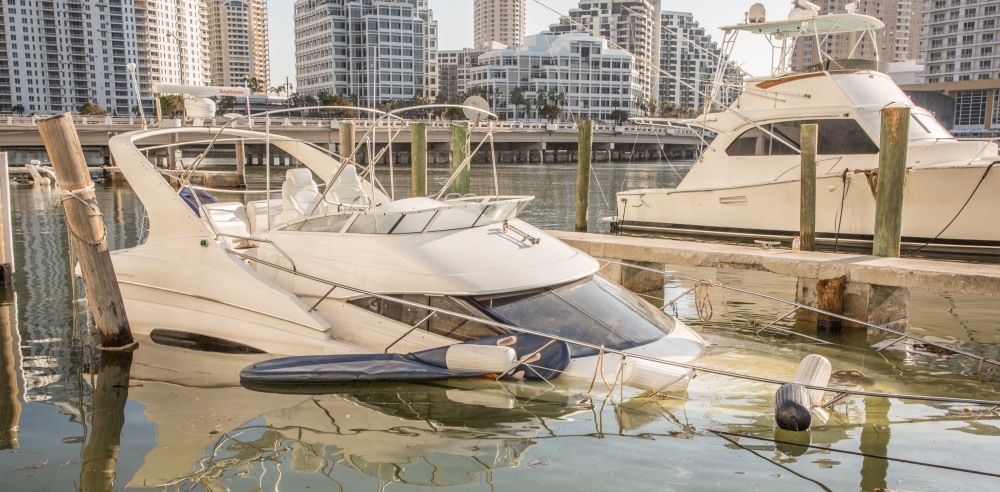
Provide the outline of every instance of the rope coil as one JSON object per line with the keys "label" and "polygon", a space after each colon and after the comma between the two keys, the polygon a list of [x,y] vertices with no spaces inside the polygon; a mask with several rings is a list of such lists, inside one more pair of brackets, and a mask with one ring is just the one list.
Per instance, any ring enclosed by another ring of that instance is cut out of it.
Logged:
{"label": "rope coil", "polygon": [[91,180],[88,184],[80,188],[70,190],[62,188],[57,185],[56,189],[60,196],[59,204],[69,199],[75,199],[94,212],[89,216],[101,218],[102,232],[101,237],[95,240],[85,239],[74,229],[71,222],[67,220],[67,228],[72,236],[81,243],[90,246],[98,246],[105,242],[108,233],[107,226],[103,219],[104,215],[97,206],[93,203],[93,199],[88,201],[83,198],[84,194],[95,191],[95,183]]}

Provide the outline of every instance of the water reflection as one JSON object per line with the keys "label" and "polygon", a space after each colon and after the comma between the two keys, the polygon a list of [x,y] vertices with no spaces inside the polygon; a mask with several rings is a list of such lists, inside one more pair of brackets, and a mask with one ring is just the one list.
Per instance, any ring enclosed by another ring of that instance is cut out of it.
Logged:
{"label": "water reflection", "polygon": [[[132,487],[180,486],[183,490],[195,485],[213,490],[223,482],[236,488],[263,480],[270,470],[318,475],[338,489],[352,489],[364,475],[382,482],[398,482],[412,485],[441,486],[487,481],[495,469],[519,466],[524,452],[545,429],[547,419],[559,418],[587,409],[568,395],[537,387],[498,384],[484,381],[452,385],[377,384],[312,388],[313,392],[337,391],[341,393],[306,395],[251,392],[239,387],[201,387],[177,385],[167,381],[145,380],[131,390],[130,398],[144,406],[143,416],[156,424],[158,441],[127,486]],[[175,360],[197,359],[199,354],[173,348],[153,348],[145,341],[137,353],[136,373],[161,374],[155,366],[171,351]],[[176,372],[179,377],[188,381],[201,378]],[[156,360],[144,360],[144,351]]]}
{"label": "water reflection", "polygon": [[0,450],[18,448],[19,428],[24,384],[21,367],[20,337],[17,320],[15,293],[7,289],[0,289]]}
{"label": "water reflection", "polygon": [[93,395],[91,419],[91,433],[83,453],[80,481],[83,491],[90,492],[110,491],[114,489],[117,475],[116,468],[119,453],[122,429],[125,422],[125,406],[128,399],[130,372],[133,356],[132,352],[104,351],[101,356],[100,367]]}

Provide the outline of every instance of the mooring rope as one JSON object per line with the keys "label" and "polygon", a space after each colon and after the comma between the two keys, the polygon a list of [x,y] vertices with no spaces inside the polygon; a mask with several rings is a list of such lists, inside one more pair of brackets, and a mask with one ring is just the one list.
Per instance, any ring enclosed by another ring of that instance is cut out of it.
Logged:
{"label": "mooring rope", "polygon": [[95,240],[85,239],[74,229],[71,221],[67,219],[67,228],[74,238],[84,244],[91,246],[97,246],[103,243],[107,237],[108,231],[103,219],[104,215],[94,203],[89,202],[83,198],[83,194],[95,191],[95,183],[91,180],[88,184],[80,188],[70,190],[59,187],[57,182],[56,189],[60,196],[59,204],[69,199],[75,199],[92,211],[91,217],[96,217],[101,218],[101,223],[103,231],[101,237]]}

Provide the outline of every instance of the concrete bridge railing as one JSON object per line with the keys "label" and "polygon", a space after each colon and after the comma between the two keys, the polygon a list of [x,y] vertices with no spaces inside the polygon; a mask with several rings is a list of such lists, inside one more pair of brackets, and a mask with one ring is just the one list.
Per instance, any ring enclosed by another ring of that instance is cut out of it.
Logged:
{"label": "concrete bridge railing", "polygon": [[[353,123],[357,129],[368,129],[376,125],[372,119],[348,119],[293,117],[272,117],[271,127],[295,128],[324,128],[337,129],[342,121]],[[696,131],[673,127],[669,128],[644,125],[617,125],[598,123],[594,126],[595,133],[633,135],[696,136]],[[577,126],[575,122],[550,123],[538,121],[500,121],[494,123],[494,131],[501,132],[545,131],[552,133],[577,133]],[[139,128],[143,121],[138,117],[89,116],[75,115],[72,120],[78,128],[96,128],[125,131]],[[6,127],[11,128],[35,127],[40,116],[7,115],[0,117],[0,132]],[[211,119],[194,119],[195,126],[221,127],[231,120],[218,117]],[[263,118],[254,118],[247,120],[238,120],[234,126],[260,128],[264,123]],[[408,126],[408,122],[402,122],[398,120],[383,120],[377,124],[377,128],[389,128]],[[432,120],[427,121],[429,128],[447,128],[450,124],[449,120]],[[146,127],[154,128],[174,120],[164,120],[164,123],[157,123],[155,118],[146,117]],[[472,129],[487,130],[490,126],[489,121],[472,125]]]}

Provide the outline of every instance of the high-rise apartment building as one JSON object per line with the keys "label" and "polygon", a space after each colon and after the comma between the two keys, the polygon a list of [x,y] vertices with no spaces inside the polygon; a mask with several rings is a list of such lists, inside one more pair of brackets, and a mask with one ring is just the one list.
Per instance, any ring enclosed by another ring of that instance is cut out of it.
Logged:
{"label": "high-rise apartment building", "polygon": [[437,25],[425,0],[296,0],[295,6],[296,75],[299,93],[314,95],[323,92],[348,98],[363,106],[374,107],[391,100],[408,100],[418,96],[435,98],[438,90],[437,53]]}
{"label": "high-rise apartment building", "polygon": [[927,2],[923,16],[920,50],[925,68],[922,81],[929,83],[993,79],[1000,78],[1000,35],[997,28],[1000,23],[1000,1],[958,2],[941,0]]}
{"label": "high-rise apartment building", "polygon": [[[195,85],[243,85],[242,74],[234,78],[213,80],[212,62],[243,64],[239,47],[244,36],[253,50],[252,73],[267,78],[265,0],[44,0],[28,2],[4,2],[0,19],[0,112],[50,113],[79,110],[86,103],[96,103],[112,114],[129,115],[138,102],[126,66],[135,62],[140,93],[148,106],[152,106],[152,85],[159,83]],[[218,36],[210,36],[211,19],[209,5],[224,4],[231,10],[246,8],[250,13],[250,24],[239,27],[228,20],[218,26]],[[220,51],[214,49],[219,45],[227,49]]]}
{"label": "high-rise apartment building", "polygon": [[918,85],[905,88],[909,90],[941,92],[954,100],[954,115],[952,120],[942,122],[957,132],[973,135],[995,134],[1000,127],[1000,33],[997,28],[1000,23],[1000,0],[963,1],[953,0],[931,0],[923,4],[920,50],[925,69],[917,79]]}
{"label": "high-rise apartment building", "polygon": [[127,84],[127,63],[137,59],[137,36],[135,12],[129,0],[88,1],[52,0],[31,2],[3,2],[0,20],[0,112],[47,113],[77,110],[87,102],[97,103],[111,112],[127,115],[136,98]]}
{"label": "high-rise apartment building", "polygon": [[437,58],[439,90],[438,97],[446,101],[453,101],[462,93],[466,91],[472,76],[472,69],[478,65],[478,59],[487,50],[469,48],[460,50],[445,50],[437,52]]}
{"label": "high-rise apartment building", "polygon": [[526,0],[474,0],[474,37],[475,47],[481,49],[491,47],[491,43],[500,43],[507,46],[516,46],[523,43],[526,25]]}
{"label": "high-rise apartment building", "polygon": [[269,85],[268,40],[266,9],[266,0],[207,0],[208,14],[208,45],[210,56],[209,64],[212,84],[220,86],[242,86],[247,79],[254,77],[263,82],[265,91]]}
{"label": "high-rise apartment building", "polygon": [[[702,109],[713,88],[714,78],[721,63],[721,51],[718,46],[694,18],[692,13],[664,11],[661,15],[660,91],[659,102],[671,102],[680,108],[694,111]],[[731,67],[722,79],[726,86],[719,89],[715,97],[720,105],[727,106],[738,96],[743,81],[738,69]]]}
{"label": "high-rise apartment building", "polygon": [[[915,12],[919,12],[921,0],[813,0],[813,3],[821,7],[820,14],[845,13],[847,4],[858,4],[857,13],[871,16],[880,20],[885,24],[885,28],[875,33],[875,43],[863,32],[833,35],[821,40],[821,45],[827,55],[834,59],[858,58],[875,60],[877,55],[882,62],[900,62],[916,58],[914,38],[919,35],[919,16],[915,16]],[[824,61],[817,56],[815,40],[808,36],[799,37],[791,61],[791,69],[798,70]]]}
{"label": "high-rise apartment building", "polygon": [[561,18],[559,23],[550,26],[549,31],[553,33],[584,32],[608,41],[610,47],[625,50],[636,58],[635,64],[640,84],[646,94],[659,94],[659,79],[658,72],[660,52],[660,30],[661,0],[581,0],[578,8],[569,10],[569,16]]}
{"label": "high-rise apartment building", "polygon": [[[205,29],[206,9],[203,0],[133,0],[136,21],[138,65],[143,94],[150,93],[147,84],[168,83],[191,85],[207,85],[208,79],[206,40],[203,36]],[[99,5],[100,0],[90,0],[86,3]]]}
{"label": "high-rise apartment building", "polygon": [[[472,68],[472,79],[467,85],[485,88],[492,110],[502,118],[511,119],[536,118],[544,104],[559,105],[565,118],[609,119],[610,112],[621,109],[632,115],[638,115],[636,100],[643,92],[638,80],[634,57],[622,50],[610,48],[605,40],[583,33],[567,33],[562,35],[546,34],[527,36],[523,45],[512,48],[489,51],[480,56],[478,65]],[[525,102],[515,106],[511,96],[519,89]]]}

